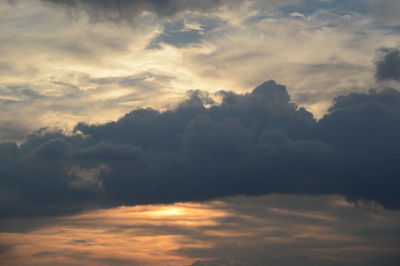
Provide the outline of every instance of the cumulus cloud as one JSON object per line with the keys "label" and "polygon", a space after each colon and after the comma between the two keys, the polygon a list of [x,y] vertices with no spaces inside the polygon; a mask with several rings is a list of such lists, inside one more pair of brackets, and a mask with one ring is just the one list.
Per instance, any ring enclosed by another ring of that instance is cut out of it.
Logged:
{"label": "cumulus cloud", "polygon": [[399,48],[382,48],[378,50],[379,56],[379,57],[376,63],[376,77],[378,81],[392,80],[396,81],[400,81],[400,52]]}
{"label": "cumulus cloud", "polygon": [[220,92],[222,99],[221,104],[205,107],[213,102],[205,92],[194,91],[187,100],[174,109],[162,112],[152,109],[140,109],[132,111],[116,121],[97,125],[82,123],[77,124],[73,135],[44,129],[34,132],[19,146],[13,143],[0,144],[1,197],[0,202],[2,216],[48,215],[68,213],[96,206],[112,206],[133,204],[166,203],[180,201],[205,200],[221,196],[242,194],[251,195],[276,193],[319,194],[340,194],[352,201],[375,201],[389,208],[400,209],[400,199],[398,191],[400,168],[396,160],[400,155],[399,128],[400,112],[400,93],[393,89],[363,93],[354,93],[336,98],[328,113],[319,121],[313,118],[312,114],[292,102],[285,86],[270,81],[262,84],[249,93]]}
{"label": "cumulus cloud", "polygon": [[[273,9],[281,4],[294,4],[295,0],[277,1],[268,0],[253,6],[240,6],[230,9],[223,8],[214,13],[182,12],[177,17],[158,20],[146,15],[139,18],[134,27],[116,26],[111,23],[88,23],[86,14],[73,16],[73,21],[63,7],[38,1],[20,1],[2,13],[1,41],[0,54],[2,54],[0,69],[3,75],[0,92],[2,100],[8,101],[0,106],[5,115],[0,117],[0,121],[9,129],[0,133],[0,140],[20,140],[29,132],[39,127],[56,126],[68,130],[79,121],[98,123],[113,120],[134,108],[141,107],[165,108],[166,104],[177,103],[187,88],[197,88],[210,91],[222,89],[240,92],[247,91],[267,78],[274,78],[290,87],[292,96],[300,106],[304,106],[318,118],[324,115],[332,96],[375,86],[371,73],[372,69],[371,58],[377,46],[394,46],[398,40],[395,35],[388,34],[386,29],[365,25],[367,15],[354,14],[348,10],[339,11],[335,8],[303,13],[308,20],[293,19],[286,14]],[[41,97],[23,93],[17,86],[29,88]],[[6,116],[19,119],[17,124],[7,121]],[[289,10],[302,12],[301,5],[297,5]],[[85,13],[76,7],[73,12]],[[242,76],[235,73],[247,73]]]}

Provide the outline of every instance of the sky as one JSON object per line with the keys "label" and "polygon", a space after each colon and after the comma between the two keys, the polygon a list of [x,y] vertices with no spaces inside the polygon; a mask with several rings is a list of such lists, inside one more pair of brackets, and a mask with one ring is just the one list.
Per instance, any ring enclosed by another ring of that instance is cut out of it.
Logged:
{"label": "sky", "polygon": [[7,265],[192,265],[196,266],[243,265],[335,265],[342,266],[399,265],[400,209],[400,140],[400,2],[395,0],[64,0],[0,0],[0,260]]}

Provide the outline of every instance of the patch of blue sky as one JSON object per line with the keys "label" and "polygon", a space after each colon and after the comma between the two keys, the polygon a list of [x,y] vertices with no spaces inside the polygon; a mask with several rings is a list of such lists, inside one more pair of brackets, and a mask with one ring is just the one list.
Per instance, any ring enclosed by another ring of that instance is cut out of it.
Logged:
{"label": "patch of blue sky", "polygon": [[299,13],[307,16],[320,11],[321,10],[337,10],[337,12],[353,12],[363,14],[369,14],[369,8],[368,1],[360,0],[305,0],[300,2],[280,7],[279,10],[284,14],[289,15],[293,13]]}
{"label": "patch of blue sky", "polygon": [[364,15],[368,12],[368,3],[357,0],[306,0],[281,6],[275,10],[262,9],[255,15],[248,17],[245,23],[248,24],[257,23],[265,19],[278,17],[285,18],[298,19],[303,20],[311,16],[318,19],[319,25],[312,25],[312,28],[331,27],[336,27],[352,21]]}
{"label": "patch of blue sky", "polygon": [[170,22],[172,21],[165,22],[163,25],[163,31],[149,43],[147,49],[158,49],[162,43],[171,45],[179,48],[194,44],[199,43],[206,37],[208,33],[223,24],[223,22],[217,18],[213,17],[209,18],[196,18],[190,21],[186,21],[182,19],[178,21]]}

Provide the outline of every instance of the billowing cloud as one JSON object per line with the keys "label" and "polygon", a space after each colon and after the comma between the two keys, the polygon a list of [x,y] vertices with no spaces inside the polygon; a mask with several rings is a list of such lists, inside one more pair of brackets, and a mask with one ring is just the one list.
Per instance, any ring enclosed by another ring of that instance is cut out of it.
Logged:
{"label": "billowing cloud", "polygon": [[[0,89],[1,112],[0,123],[6,127],[0,134],[0,141],[9,140],[20,141],[30,132],[38,128],[56,126],[69,131],[79,120],[91,123],[102,123],[116,119],[132,109],[142,107],[165,108],[180,101],[187,89],[200,89],[212,92],[223,89],[241,93],[247,92],[266,79],[272,78],[288,86],[292,97],[298,105],[305,107],[318,118],[324,115],[333,96],[376,86],[371,74],[374,66],[372,58],[377,47],[394,47],[398,41],[398,34],[394,31],[374,26],[368,14],[354,13],[354,9],[347,10],[348,2],[338,1],[321,2],[307,1],[305,11],[301,1],[292,0],[280,1],[244,1],[250,5],[236,5],[232,8],[203,9],[209,11],[201,12],[183,11],[172,17],[157,19],[148,12],[137,18],[133,27],[124,23],[92,23],[80,4],[72,7],[72,18],[61,4],[51,4],[39,1],[15,1],[16,5],[1,4],[0,52],[1,56],[0,71],[1,78]],[[289,16],[295,12],[303,14],[305,19]],[[94,4],[102,1],[90,1]]]}
{"label": "billowing cloud", "polygon": [[363,93],[354,93],[336,98],[328,113],[319,121],[315,120],[311,113],[291,102],[286,87],[269,80],[248,93],[219,92],[223,102],[216,106],[206,92],[193,91],[187,100],[174,109],[162,112],[152,109],[138,109],[127,114],[117,121],[95,125],[80,123],[75,127],[76,134],[68,135],[61,132],[43,129],[33,133],[20,145],[6,143],[0,144],[1,197],[0,202],[1,216],[13,216],[63,214],[97,206],[110,206],[202,200],[223,196],[240,194],[253,195],[275,193],[320,194],[340,194],[352,201],[375,201],[388,208],[400,209],[400,199],[398,191],[400,167],[397,162],[400,149],[399,135],[400,105],[400,93],[393,89]]}
{"label": "billowing cloud", "polygon": [[400,81],[400,50],[397,48],[383,48],[379,49],[379,56],[380,56],[376,63],[376,77],[378,81],[392,80],[396,81]]}

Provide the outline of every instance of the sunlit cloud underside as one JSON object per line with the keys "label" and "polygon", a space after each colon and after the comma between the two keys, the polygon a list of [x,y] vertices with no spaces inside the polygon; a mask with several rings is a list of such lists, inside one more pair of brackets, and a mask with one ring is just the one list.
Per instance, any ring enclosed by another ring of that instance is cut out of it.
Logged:
{"label": "sunlit cloud underside", "polygon": [[398,222],[400,216],[398,212],[385,210],[374,204],[361,204],[358,208],[338,196],[307,197],[303,196],[273,195],[258,197],[233,197],[202,203],[178,203],[170,205],[152,205],[96,210],[72,216],[52,218],[12,219],[0,220],[2,231],[0,235],[2,251],[0,259],[7,265],[180,265],[294,265],[315,265],[313,263],[323,263],[317,265],[379,265],[374,263],[393,263],[383,265],[396,265],[400,242],[397,233],[400,229]]}

